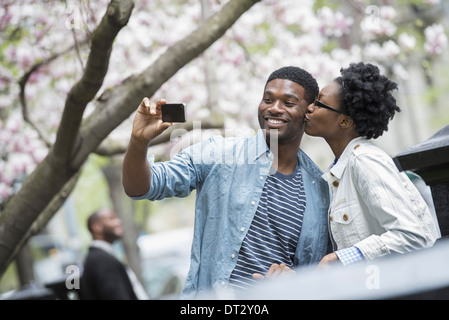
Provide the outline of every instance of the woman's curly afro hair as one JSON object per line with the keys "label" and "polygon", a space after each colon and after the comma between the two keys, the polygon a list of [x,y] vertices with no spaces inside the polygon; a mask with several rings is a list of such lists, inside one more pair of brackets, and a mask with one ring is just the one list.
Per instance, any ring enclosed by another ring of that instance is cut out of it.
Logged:
{"label": "woman's curly afro hair", "polygon": [[388,131],[388,126],[389,120],[393,119],[395,112],[400,112],[400,108],[396,104],[396,100],[393,96],[390,91],[397,89],[397,84],[380,74],[379,68],[374,65],[361,62],[357,63],[353,63],[347,68],[340,70],[341,76],[334,80],[341,85],[340,108],[352,118],[355,124],[356,130],[359,134],[369,139],[373,138],[375,139],[382,135],[384,131]]}

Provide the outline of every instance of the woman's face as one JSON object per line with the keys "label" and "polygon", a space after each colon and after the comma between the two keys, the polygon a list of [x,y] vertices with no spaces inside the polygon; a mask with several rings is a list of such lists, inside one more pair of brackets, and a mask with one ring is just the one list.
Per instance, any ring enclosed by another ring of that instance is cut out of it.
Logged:
{"label": "woman's face", "polygon": [[339,84],[335,82],[331,82],[321,90],[317,98],[318,102],[311,103],[307,108],[307,112],[305,116],[305,132],[309,135],[322,137],[326,139],[331,138],[336,138],[341,133],[339,127],[339,118],[345,115],[338,112],[322,106],[320,106],[320,102],[333,109],[339,110],[340,106],[337,98],[340,93],[341,88]]}

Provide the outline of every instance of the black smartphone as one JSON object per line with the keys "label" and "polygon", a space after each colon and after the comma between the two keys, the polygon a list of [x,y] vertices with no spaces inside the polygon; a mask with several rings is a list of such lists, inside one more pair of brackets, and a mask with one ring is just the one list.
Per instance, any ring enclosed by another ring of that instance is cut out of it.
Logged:
{"label": "black smartphone", "polygon": [[162,121],[165,122],[186,122],[185,112],[186,104],[184,103],[167,103],[161,105],[162,117]]}

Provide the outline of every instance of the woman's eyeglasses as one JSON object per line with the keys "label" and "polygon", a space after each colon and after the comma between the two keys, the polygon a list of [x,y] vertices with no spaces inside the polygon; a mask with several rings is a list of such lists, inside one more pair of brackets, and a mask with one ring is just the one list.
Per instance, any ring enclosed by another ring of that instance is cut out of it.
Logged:
{"label": "woman's eyeglasses", "polygon": [[315,100],[314,105],[320,107],[328,109],[341,114],[348,115],[345,112],[335,109],[323,103],[316,99]]}

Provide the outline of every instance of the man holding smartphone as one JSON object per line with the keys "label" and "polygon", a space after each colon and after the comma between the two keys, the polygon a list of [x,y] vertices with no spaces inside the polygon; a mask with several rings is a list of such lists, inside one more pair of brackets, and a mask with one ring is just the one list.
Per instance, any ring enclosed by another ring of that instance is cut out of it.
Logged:
{"label": "man holding smartphone", "polygon": [[304,118],[307,106],[314,101],[319,91],[317,81],[305,70],[291,66],[277,69],[268,78],[258,110],[258,118],[261,129],[256,136],[233,138],[213,137],[208,140],[193,145],[173,157],[170,161],[155,163],[152,157],[147,161],[147,151],[149,142],[173,124],[162,121],[161,106],[167,102],[159,99],[155,104],[144,98],[138,108],[134,120],[131,138],[123,163],[123,184],[126,194],[134,199],[158,200],[169,197],[186,197],[196,188],[195,225],[190,267],[182,294],[183,297],[189,297],[201,291],[230,285],[235,288],[245,288],[256,285],[259,278],[290,272],[298,266],[318,263],[329,250],[327,215],[329,197],[327,183],[321,178],[322,172],[299,147],[304,131]]}

